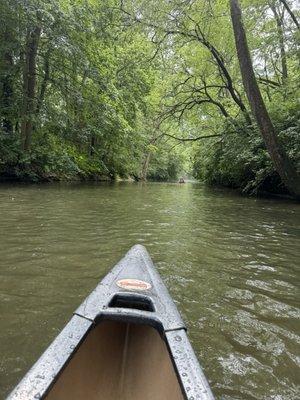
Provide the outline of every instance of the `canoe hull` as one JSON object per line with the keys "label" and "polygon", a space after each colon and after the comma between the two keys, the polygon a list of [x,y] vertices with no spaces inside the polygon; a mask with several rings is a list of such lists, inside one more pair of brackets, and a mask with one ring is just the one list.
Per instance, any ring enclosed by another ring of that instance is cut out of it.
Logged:
{"label": "canoe hull", "polygon": [[103,399],[107,400],[166,399],[213,400],[213,396],[206,379],[201,369],[188,339],[185,326],[178,311],[144,247],[137,244],[126,255],[101,282],[76,311],[70,321],[10,395],[7,400],[32,400],[36,399],[59,400]]}
{"label": "canoe hull", "polygon": [[97,400],[101,398],[108,400],[137,400],[142,399],[149,400],[153,399],[160,400],[168,399],[177,400],[184,399],[165,343],[155,329],[147,325],[132,324],[116,321],[104,321],[94,327],[67,366],[45,398],[49,400]]}

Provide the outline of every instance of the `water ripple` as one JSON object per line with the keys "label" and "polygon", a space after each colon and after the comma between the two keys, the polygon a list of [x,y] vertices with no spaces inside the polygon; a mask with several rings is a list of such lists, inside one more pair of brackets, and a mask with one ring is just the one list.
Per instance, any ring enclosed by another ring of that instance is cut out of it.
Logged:
{"label": "water ripple", "polygon": [[198,184],[120,184],[84,185],[4,186],[0,187],[0,303],[1,311],[0,334],[0,398],[6,394],[63,326],[71,313],[117,260],[135,243],[142,243],[147,246],[188,325],[191,339],[218,400],[295,400],[300,398],[299,387],[299,281],[300,231],[298,204],[281,201],[242,198],[229,191],[207,189]]}

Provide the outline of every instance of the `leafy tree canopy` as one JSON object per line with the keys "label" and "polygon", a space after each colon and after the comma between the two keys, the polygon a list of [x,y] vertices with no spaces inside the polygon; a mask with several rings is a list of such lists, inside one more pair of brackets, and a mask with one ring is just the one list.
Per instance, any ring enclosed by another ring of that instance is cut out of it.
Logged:
{"label": "leafy tree canopy", "polygon": [[[63,179],[78,177],[82,179],[112,179],[117,176],[141,179],[176,179],[193,171],[194,176],[209,183],[241,188],[247,192],[263,190],[282,192],[286,191],[262,139],[245,92],[236,51],[228,1],[222,0],[151,1],[139,0],[26,0],[1,1],[0,9],[0,177],[9,179],[13,178],[34,180]],[[277,0],[242,0],[244,23],[257,81],[280,142],[295,168],[299,168],[299,77],[299,13],[293,1]]]}

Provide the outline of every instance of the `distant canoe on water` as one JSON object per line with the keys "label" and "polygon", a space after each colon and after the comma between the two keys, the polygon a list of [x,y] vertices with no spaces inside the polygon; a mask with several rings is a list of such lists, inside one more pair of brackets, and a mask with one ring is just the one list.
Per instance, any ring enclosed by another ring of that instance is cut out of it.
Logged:
{"label": "distant canoe on water", "polygon": [[136,244],[126,255],[109,273],[79,307],[65,327],[45,352],[8,397],[9,400],[34,400],[39,399],[58,400],[213,400],[213,396],[206,379],[199,365],[186,333],[186,329],[176,307],[144,247]]}

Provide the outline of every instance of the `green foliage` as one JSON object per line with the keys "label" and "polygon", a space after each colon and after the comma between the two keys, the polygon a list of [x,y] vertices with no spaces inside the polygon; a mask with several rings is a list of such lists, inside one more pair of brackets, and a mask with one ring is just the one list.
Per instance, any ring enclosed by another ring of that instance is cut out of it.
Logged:
{"label": "green foliage", "polygon": [[[1,29],[0,60],[4,60],[0,65],[0,91],[2,98],[0,105],[0,127],[1,159],[0,176],[21,179],[68,179],[76,177],[104,179],[133,174],[138,175],[144,146],[147,140],[140,128],[140,121],[147,110],[146,98],[149,94],[155,70],[142,62],[150,54],[151,46],[143,32],[124,26],[122,13],[118,9],[118,0],[106,0],[102,2],[79,0],[75,2],[58,0],[45,1],[33,0],[23,3],[14,0],[0,5]],[[24,115],[24,102],[29,100],[23,91],[25,59],[28,49],[28,35],[38,25],[43,30],[37,47],[35,92],[31,114]],[[31,148],[24,152],[21,142],[23,120],[32,120]]]}
{"label": "green foliage", "polygon": [[161,146],[152,152],[152,157],[150,166],[148,172],[148,179],[152,180],[163,181],[173,181],[178,179],[179,175],[186,175],[185,166],[186,156],[182,153],[181,149],[177,149],[177,151],[169,152],[165,146]]}
{"label": "green foliage", "polygon": [[[227,0],[202,0],[178,2],[167,1],[117,0],[31,0],[24,2],[13,0],[0,3],[0,178],[39,180],[68,179],[112,179],[131,176],[140,179],[172,180],[192,169],[196,177],[210,183],[240,188],[249,193],[261,190],[282,191],[282,186],[263,144],[260,133],[249,121],[250,112],[239,71]],[[242,4],[249,44],[261,90],[280,139],[294,165],[299,164],[299,98],[300,94],[299,55],[299,31],[279,0],[243,0]],[[27,61],[30,50],[29,40],[36,27],[41,27],[35,62],[36,81],[32,100],[25,89]],[[31,122],[30,147],[25,149],[23,124]],[[282,76],[285,59],[288,77]],[[278,27],[277,14],[281,19],[282,33]],[[292,6],[292,10],[298,18],[299,14]]]}
{"label": "green foliage", "polygon": [[[193,167],[194,165],[194,173],[197,178],[213,185],[220,185],[235,188],[240,188],[246,193],[252,194],[263,191],[278,193],[286,193],[276,172],[269,156],[266,150],[260,134],[257,129],[246,129],[242,119],[234,123],[226,124],[221,134],[221,139],[217,140],[210,139],[210,143],[206,143],[201,146],[196,146],[194,150]],[[293,164],[300,170],[300,137],[299,133],[300,129],[300,113],[296,111],[293,106],[289,111],[286,107],[283,112],[280,105],[276,110],[273,109],[271,116],[273,120],[281,142],[285,148]]]}
{"label": "green foliage", "polygon": [[[163,122],[162,131],[168,131],[170,123],[172,135],[192,143],[192,160],[194,176],[210,184],[217,184],[241,189],[248,193],[263,191],[284,192],[285,190],[270,158],[250,111],[240,73],[228,8],[228,2],[218,1],[168,2],[133,2],[137,6],[127,9],[139,17],[142,23],[151,27],[155,32],[155,39],[161,47],[164,66],[164,88],[162,93],[163,105],[161,114]],[[264,0],[251,1],[245,0],[242,5],[248,40],[260,88],[280,141],[293,164],[297,167],[300,152],[299,135],[299,118],[298,114],[300,89],[299,60],[299,35],[297,27],[281,2],[277,0],[271,2]],[[178,122],[180,129],[173,131],[174,121]],[[300,14],[292,7],[297,19]],[[283,69],[287,68],[287,77]]]}

